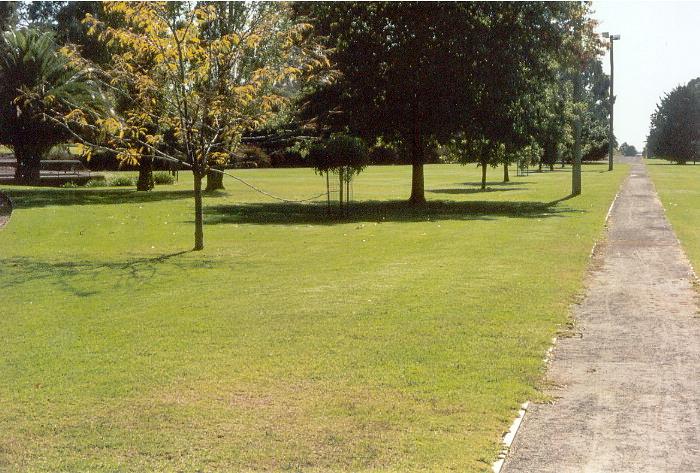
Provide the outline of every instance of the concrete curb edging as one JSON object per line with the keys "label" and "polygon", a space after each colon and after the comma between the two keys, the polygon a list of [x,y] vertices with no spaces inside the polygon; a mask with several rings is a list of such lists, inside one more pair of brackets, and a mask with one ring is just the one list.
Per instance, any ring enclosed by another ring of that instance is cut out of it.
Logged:
{"label": "concrete curb edging", "polygon": [[518,417],[513,422],[508,431],[503,438],[503,447],[492,467],[492,471],[495,473],[500,473],[510,448],[517,434],[529,406],[529,401],[524,403],[518,413]]}
{"label": "concrete curb edging", "polygon": [[[518,415],[511,425],[511,426],[502,439],[502,448],[496,460],[492,465],[492,471],[495,473],[500,473],[511,446],[520,428],[529,407],[530,402],[528,401],[521,405],[521,409],[518,411]],[[543,360],[546,367],[551,360],[552,355],[554,350],[557,338],[554,337],[550,346],[547,351]]]}

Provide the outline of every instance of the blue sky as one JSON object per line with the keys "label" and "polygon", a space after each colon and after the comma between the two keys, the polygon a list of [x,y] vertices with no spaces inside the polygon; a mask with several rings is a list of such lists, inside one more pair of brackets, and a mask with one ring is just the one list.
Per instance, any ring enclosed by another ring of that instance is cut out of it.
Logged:
{"label": "blue sky", "polygon": [[[700,75],[700,1],[675,2],[671,1],[593,1],[594,17],[600,22],[598,32],[608,31],[622,36],[615,44],[614,56],[615,62],[615,133],[619,143],[626,142],[635,145],[639,150],[644,144],[649,126],[649,118],[660,98],[664,93]],[[605,70],[609,73],[609,55],[603,58]]]}

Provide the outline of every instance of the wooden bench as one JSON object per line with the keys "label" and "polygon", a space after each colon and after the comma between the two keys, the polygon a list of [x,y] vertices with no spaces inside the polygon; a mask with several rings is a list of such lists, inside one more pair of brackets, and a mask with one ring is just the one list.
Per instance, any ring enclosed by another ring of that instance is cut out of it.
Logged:
{"label": "wooden bench", "polygon": [[77,160],[40,160],[42,175],[49,177],[50,176],[66,176],[70,175],[74,176],[85,175],[90,176],[90,170],[85,167],[81,161]]}

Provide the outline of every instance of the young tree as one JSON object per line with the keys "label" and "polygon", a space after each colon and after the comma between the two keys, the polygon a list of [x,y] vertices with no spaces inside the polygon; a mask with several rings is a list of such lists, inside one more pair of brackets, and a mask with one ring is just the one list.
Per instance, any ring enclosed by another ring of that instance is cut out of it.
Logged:
{"label": "young tree", "polygon": [[[279,92],[279,85],[300,79],[325,65],[323,51],[309,40],[309,25],[288,20],[288,6],[284,4],[253,3],[244,5],[251,10],[245,20],[227,29],[214,28],[220,13],[216,5],[201,3],[117,2],[104,4],[105,13],[118,21],[111,24],[87,14],[85,20],[92,33],[111,47],[111,62],[101,71],[116,98],[128,101],[124,116],[102,115],[90,121],[78,110],[62,118],[67,127],[75,125],[89,126],[93,123],[99,128],[108,147],[117,151],[119,160],[135,163],[147,156],[177,162],[191,169],[194,178],[195,250],[203,250],[202,180],[213,167],[226,161],[230,153],[235,152],[245,131],[261,126],[282,107],[287,99]],[[170,130],[175,142],[164,148],[163,130]],[[240,68],[249,62],[257,65],[246,74],[240,74]],[[83,60],[74,54],[75,61]]]}
{"label": "young tree", "polygon": [[359,174],[369,163],[369,149],[361,138],[349,136],[344,134],[335,134],[325,141],[314,143],[309,152],[309,159],[317,172],[326,176],[327,192],[330,196],[329,177],[329,172],[337,174],[339,181],[339,205],[342,209],[344,195],[346,207],[349,202],[350,196],[350,185],[355,175]]}

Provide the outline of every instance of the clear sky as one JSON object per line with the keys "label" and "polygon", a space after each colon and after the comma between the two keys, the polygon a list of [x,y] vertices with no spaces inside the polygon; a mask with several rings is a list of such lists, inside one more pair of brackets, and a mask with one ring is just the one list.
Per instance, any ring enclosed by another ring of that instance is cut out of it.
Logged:
{"label": "clear sky", "polygon": [[[700,76],[700,1],[675,2],[671,1],[593,1],[594,16],[599,22],[598,31],[622,35],[621,39],[615,42],[614,51],[615,69],[614,88],[617,99],[615,103],[615,134],[620,144],[626,142],[642,149],[648,132],[650,115],[654,111],[661,96],[675,87]],[[605,69],[609,74],[609,55],[603,59]]]}

